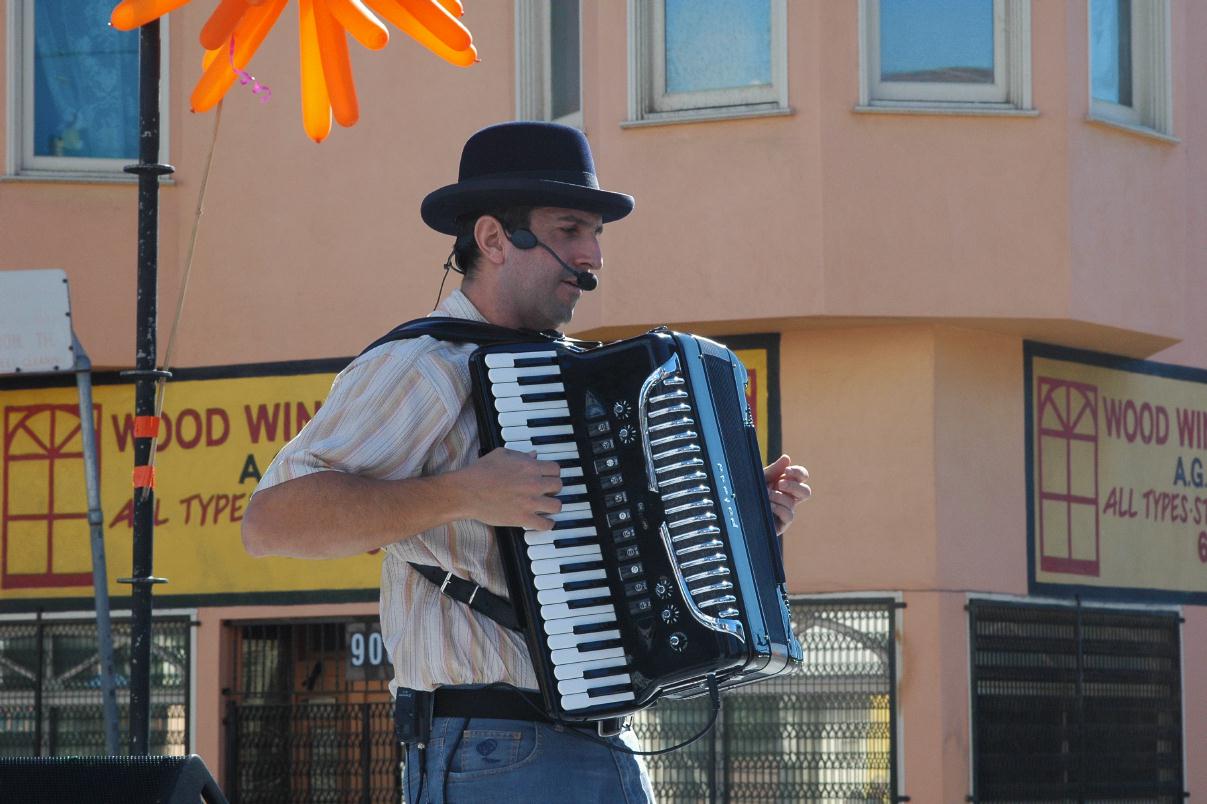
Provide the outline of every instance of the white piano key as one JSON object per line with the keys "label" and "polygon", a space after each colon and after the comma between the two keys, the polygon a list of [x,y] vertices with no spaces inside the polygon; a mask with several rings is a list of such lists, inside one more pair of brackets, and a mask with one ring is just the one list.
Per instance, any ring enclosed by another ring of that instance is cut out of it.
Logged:
{"label": "white piano key", "polygon": [[628,660],[623,656],[606,658],[598,658],[558,665],[554,669],[554,675],[559,681],[583,677],[584,672],[591,670],[616,667],[628,667]]}
{"label": "white piano key", "polygon": [[546,639],[546,643],[551,650],[557,650],[571,648],[587,643],[596,642],[603,640],[620,640],[620,633],[617,629],[583,634],[568,633],[549,635]]}
{"label": "white piano key", "polygon": [[[542,461],[560,461],[562,458],[551,458],[550,455],[565,453],[569,449],[574,450],[574,441],[560,442],[556,444],[534,444],[530,441],[503,441],[503,447],[518,452],[535,452]],[[569,453],[569,458],[578,458],[578,451]]]}
{"label": "white piano key", "polygon": [[609,611],[583,615],[572,616],[547,621],[543,624],[546,634],[567,633],[580,625],[589,625],[601,623],[612,623],[617,621],[617,616],[614,608],[610,605],[592,608],[608,608]]}
{"label": "white piano key", "polygon": [[534,585],[538,590],[563,588],[567,584],[580,581],[606,580],[606,573],[602,568],[592,570],[584,570],[567,573],[552,573],[536,575],[533,580]]}
{"label": "white piano key", "polygon": [[503,427],[500,434],[503,440],[508,442],[526,440],[543,436],[572,436],[566,442],[573,442],[573,428],[571,424],[540,427],[517,426],[513,427]]}
{"label": "white piano key", "polygon": [[549,410],[563,408],[567,405],[565,399],[552,399],[540,401],[526,402],[516,395],[511,397],[496,397],[494,403],[496,411],[501,412]]}
{"label": "white piano key", "polygon": [[560,473],[560,477],[564,479],[566,478],[583,477],[583,471],[581,466],[561,467]]}
{"label": "white piano key", "polygon": [[555,522],[571,522],[581,520],[590,520],[592,516],[589,502],[582,502],[578,503],[569,503],[564,505],[562,511],[548,515],[548,518]]}
{"label": "white piano key", "polygon": [[579,484],[577,485],[564,485],[561,491],[556,496],[560,498],[561,497],[584,494],[586,493],[586,484]]}
{"label": "white piano key", "polygon": [[598,544],[588,544],[570,547],[558,547],[551,544],[546,545],[537,545],[528,547],[527,551],[529,559],[533,561],[545,559],[565,558],[588,555],[599,551]]}
{"label": "white piano key", "polygon": [[595,548],[594,552],[583,555],[533,561],[531,565],[532,572],[534,576],[554,574],[563,572],[562,567],[586,562],[602,560],[602,554],[598,545],[583,545]]}
{"label": "white piano key", "polygon": [[506,411],[498,414],[497,419],[500,427],[527,426],[540,426],[529,424],[534,421],[538,423],[542,420],[569,417],[569,408],[563,403],[557,407],[543,409]]}
{"label": "white piano key", "polygon": [[569,617],[580,617],[587,614],[603,614],[607,613],[616,614],[616,610],[611,603],[603,603],[593,606],[584,606],[573,610],[568,603],[552,603],[547,606],[541,606],[541,619],[548,623],[557,620],[563,620]]}
{"label": "white piano key", "polygon": [[592,689],[631,683],[633,678],[627,673],[618,674],[587,679],[577,678],[558,682],[558,691],[564,695],[586,692]]}
{"label": "white piano key", "polygon": [[531,351],[512,353],[499,353],[489,354],[485,356],[485,363],[489,368],[504,367],[513,367],[516,360],[522,360],[538,358],[554,358],[558,355],[556,351],[551,350],[547,351]]}
{"label": "white piano key", "polygon": [[584,589],[568,590],[560,588],[539,590],[537,596],[538,603],[544,605],[568,602],[575,600],[600,597],[605,598],[610,596],[610,589],[606,586],[599,586]]}
{"label": "white piano key", "polygon": [[[492,385],[490,389],[491,393],[496,399],[508,397],[518,397],[522,395],[545,394],[555,393],[565,395],[564,383],[558,382],[540,384],[522,385],[518,383],[500,383]],[[565,404],[563,399],[560,404]]]}
{"label": "white piano key", "polygon": [[552,544],[555,540],[593,536],[597,536],[597,532],[594,527],[588,526],[584,527],[570,528],[562,530],[555,530],[527,531],[524,536],[526,544],[530,545]]}
{"label": "white piano key", "polygon": [[562,708],[568,711],[634,700],[636,695],[631,691],[608,695],[593,697],[586,693],[562,696],[561,700]]}
{"label": "white piano key", "polygon": [[516,382],[519,377],[548,376],[559,376],[561,372],[558,364],[547,364],[547,365],[523,367],[507,367],[491,368],[488,372],[489,383],[496,384],[506,382]]}
{"label": "white piano key", "polygon": [[540,460],[557,461],[580,461],[581,459],[577,451],[572,447],[561,451],[552,451],[541,453]]}
{"label": "white piano key", "polygon": [[551,662],[556,665],[589,661],[593,659],[602,659],[624,657],[624,647],[615,647],[586,651],[581,651],[576,648],[570,648],[559,650],[551,651],[550,656]]}

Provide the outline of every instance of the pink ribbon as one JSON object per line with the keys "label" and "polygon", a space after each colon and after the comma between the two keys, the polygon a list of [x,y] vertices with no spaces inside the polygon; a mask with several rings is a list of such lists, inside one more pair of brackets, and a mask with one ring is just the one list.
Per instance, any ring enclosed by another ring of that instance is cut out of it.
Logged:
{"label": "pink ribbon", "polygon": [[260,99],[260,103],[267,103],[271,98],[272,90],[266,85],[260,84],[251,74],[238,68],[235,64],[234,58],[235,48],[235,39],[232,35],[230,42],[229,53],[229,57],[232,68],[239,77],[241,85],[252,84],[252,95],[263,95]]}

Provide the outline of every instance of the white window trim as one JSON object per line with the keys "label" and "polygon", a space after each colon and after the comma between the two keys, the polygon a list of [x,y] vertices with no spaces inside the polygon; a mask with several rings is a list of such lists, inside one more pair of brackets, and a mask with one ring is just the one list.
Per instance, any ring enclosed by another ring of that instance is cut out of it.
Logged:
{"label": "white window trim", "polygon": [[770,0],[771,18],[771,85],[755,89],[742,88],[665,94],[665,59],[659,43],[663,42],[663,0],[628,0],[629,35],[628,40],[629,73],[628,84],[629,108],[626,126],[790,114],[788,103],[787,36],[787,0]]}
{"label": "white window trim", "polygon": [[[6,137],[8,145],[5,156],[4,177],[10,178],[137,183],[139,177],[124,172],[123,167],[139,162],[137,153],[128,159],[33,156],[28,121],[33,120],[33,73],[32,66],[33,0],[10,0],[6,22],[5,67],[8,78],[6,113]],[[159,162],[167,163],[169,135],[169,24],[167,16],[161,18],[160,136]]]}
{"label": "white window trim", "polygon": [[543,120],[583,128],[583,108],[585,101],[582,85],[582,4],[579,0],[579,74],[580,78],[579,111],[556,118],[550,116],[552,105],[552,80],[550,72],[550,0],[517,0],[515,7],[516,51],[516,117],[520,120]]}
{"label": "white window trim", "polygon": [[995,82],[991,85],[926,82],[880,82],[879,0],[859,0],[860,110],[895,108],[916,111],[934,110],[942,113],[961,112],[1033,112],[1031,88],[1031,0],[994,0]]}
{"label": "white window trim", "polygon": [[1133,105],[1129,107],[1093,98],[1092,50],[1093,46],[1089,3],[1086,4],[1087,87],[1090,109],[1088,116],[1090,120],[1112,124],[1136,133],[1152,132],[1164,138],[1173,139],[1171,16],[1169,0],[1133,0],[1131,7],[1131,36]]}

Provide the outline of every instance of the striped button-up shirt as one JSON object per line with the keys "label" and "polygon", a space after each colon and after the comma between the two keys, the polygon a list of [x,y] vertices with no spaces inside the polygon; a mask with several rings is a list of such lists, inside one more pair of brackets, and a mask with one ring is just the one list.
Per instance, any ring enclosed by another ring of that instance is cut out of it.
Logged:
{"label": "striped button-up shirt", "polygon": [[[460,469],[477,458],[479,444],[467,358],[476,346],[439,341],[426,336],[383,345],[356,359],[335,378],[328,398],[313,419],[280,452],[264,474],[257,491],[313,472],[338,471],[380,479],[399,479],[440,474]],[[504,682],[534,690],[536,681],[523,637],[440,593],[439,588],[411,569],[408,562],[437,565],[506,598],[505,578],[491,527],[479,521],[458,520],[416,535],[399,533],[399,540],[384,547],[380,604],[382,634],[396,673],[391,685],[430,690],[438,686]],[[458,289],[432,314],[486,321],[473,305]]]}

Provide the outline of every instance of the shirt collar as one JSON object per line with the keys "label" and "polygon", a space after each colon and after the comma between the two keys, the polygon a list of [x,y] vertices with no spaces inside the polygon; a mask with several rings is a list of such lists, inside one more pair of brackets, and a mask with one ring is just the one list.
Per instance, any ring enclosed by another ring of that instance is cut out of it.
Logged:
{"label": "shirt collar", "polygon": [[484,323],[489,323],[476,307],[460,289],[455,289],[437,308],[431,315],[449,316],[457,318],[461,318]]}

